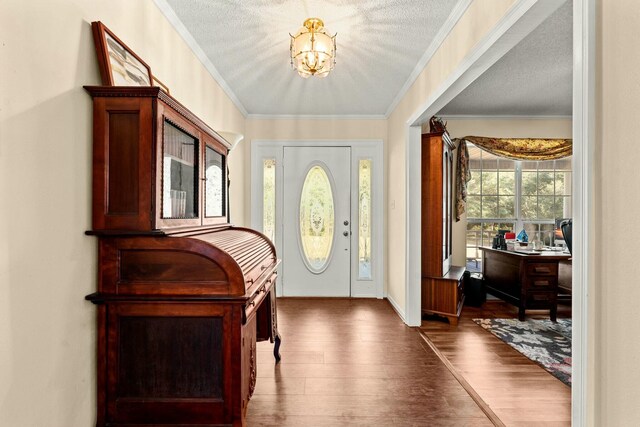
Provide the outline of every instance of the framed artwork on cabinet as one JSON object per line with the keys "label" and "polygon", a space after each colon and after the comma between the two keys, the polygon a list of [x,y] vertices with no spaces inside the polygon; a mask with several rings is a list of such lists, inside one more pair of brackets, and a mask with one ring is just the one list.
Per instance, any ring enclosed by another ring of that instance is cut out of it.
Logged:
{"label": "framed artwork on cabinet", "polygon": [[152,86],[153,79],[150,67],[99,20],[91,24],[101,76],[102,84],[108,86]]}

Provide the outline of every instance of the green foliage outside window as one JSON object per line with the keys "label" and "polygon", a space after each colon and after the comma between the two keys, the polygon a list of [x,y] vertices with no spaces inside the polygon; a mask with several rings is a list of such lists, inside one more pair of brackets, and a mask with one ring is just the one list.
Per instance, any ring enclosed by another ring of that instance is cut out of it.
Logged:
{"label": "green foliage outside window", "polygon": [[[498,230],[512,230],[517,232],[516,226],[524,228],[531,237],[543,238],[546,244],[551,244],[555,218],[571,217],[571,158],[552,161],[534,162],[530,161],[520,162],[499,158],[476,147],[469,146],[471,179],[467,187],[467,248],[490,244],[492,238]],[[520,188],[516,187],[520,181]]]}

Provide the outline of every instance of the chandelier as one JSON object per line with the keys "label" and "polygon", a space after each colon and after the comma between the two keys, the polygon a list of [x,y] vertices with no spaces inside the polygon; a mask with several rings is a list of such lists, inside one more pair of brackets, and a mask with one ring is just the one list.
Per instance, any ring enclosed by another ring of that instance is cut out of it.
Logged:
{"label": "chandelier", "polygon": [[290,47],[291,61],[291,65],[298,73],[302,78],[307,78],[313,75],[321,78],[326,77],[335,66],[336,46],[335,33],[332,37],[325,28],[322,20],[317,18],[310,18],[304,21],[303,26],[299,29],[295,35],[291,35]]}

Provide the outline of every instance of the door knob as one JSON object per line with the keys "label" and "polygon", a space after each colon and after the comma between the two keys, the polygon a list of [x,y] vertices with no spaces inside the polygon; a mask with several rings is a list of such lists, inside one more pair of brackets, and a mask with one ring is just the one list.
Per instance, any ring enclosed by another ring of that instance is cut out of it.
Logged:
{"label": "door knob", "polygon": [[349,236],[349,232],[348,231],[344,231],[343,234],[346,238],[347,237]]}
{"label": "door knob", "polygon": [[343,224],[346,226],[350,225],[349,224],[349,221],[347,220],[345,220]]}

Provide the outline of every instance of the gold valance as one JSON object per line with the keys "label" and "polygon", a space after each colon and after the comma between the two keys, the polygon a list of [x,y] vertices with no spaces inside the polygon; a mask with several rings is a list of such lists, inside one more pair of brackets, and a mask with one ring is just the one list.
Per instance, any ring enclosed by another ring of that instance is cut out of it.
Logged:
{"label": "gold valance", "polygon": [[515,160],[551,160],[558,159],[572,155],[572,139],[553,139],[531,138],[500,138],[468,136],[459,139],[472,143],[478,147],[494,155]]}
{"label": "gold valance", "polygon": [[466,142],[472,143],[476,146],[494,155],[515,160],[529,160],[534,161],[559,159],[572,155],[572,139],[513,138],[500,138],[465,136],[465,137],[453,140],[458,143],[457,173],[456,180],[456,201],[455,205],[456,221],[459,221],[466,208],[467,184],[471,178],[469,167],[469,157]]}

